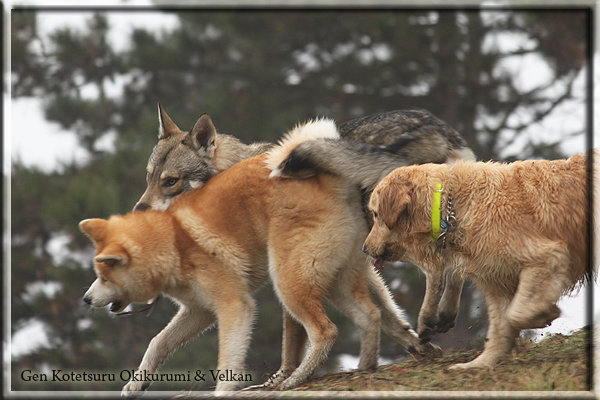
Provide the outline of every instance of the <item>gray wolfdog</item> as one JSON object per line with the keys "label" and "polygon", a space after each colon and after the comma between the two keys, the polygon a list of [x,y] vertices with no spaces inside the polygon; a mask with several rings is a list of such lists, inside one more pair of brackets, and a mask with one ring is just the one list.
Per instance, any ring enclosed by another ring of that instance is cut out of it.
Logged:
{"label": "gray wolfdog", "polygon": [[[110,312],[120,313],[130,302],[149,302],[162,293],[177,300],[181,307],[170,323],[151,342],[138,369],[138,374],[149,378],[131,380],[123,389],[123,396],[139,395],[151,382],[160,364],[175,350],[217,322],[219,339],[218,371],[226,371],[237,379],[218,380],[216,391],[237,390],[244,375],[244,360],[248,348],[255,311],[254,293],[269,278],[285,311],[307,334],[307,345],[285,349],[291,361],[270,384],[282,390],[301,384],[326,359],[338,331],[326,315],[323,301],[328,300],[353,321],[358,329],[361,342],[359,369],[369,369],[377,367],[381,328],[412,354],[438,353],[440,349],[428,343],[423,344],[407,322],[375,269],[369,266],[361,248],[369,230],[361,211],[361,196],[355,185],[327,173],[308,179],[270,179],[268,165],[275,165],[281,151],[256,156],[241,162],[212,178],[200,188],[181,194],[166,211],[151,210],[103,219],[91,219],[80,222],[80,229],[97,245],[93,264],[98,277],[84,296],[84,301],[97,308],[111,304]],[[294,128],[289,137],[303,140],[335,134],[337,129],[332,121],[318,121]]]}
{"label": "gray wolfdog", "polygon": [[[147,189],[133,209],[140,211],[150,208],[165,210],[175,196],[205,184],[211,177],[245,159],[266,152],[274,145],[270,143],[255,143],[248,145],[244,144],[235,137],[217,132],[209,116],[205,114],[198,119],[189,133],[181,131],[159,104],[159,139],[149,159],[147,167]],[[349,140],[380,145],[391,145],[404,166],[429,162],[447,162],[453,159],[471,159],[475,157],[459,134],[444,122],[425,110],[399,110],[368,116],[341,124],[338,128],[341,137]]]}

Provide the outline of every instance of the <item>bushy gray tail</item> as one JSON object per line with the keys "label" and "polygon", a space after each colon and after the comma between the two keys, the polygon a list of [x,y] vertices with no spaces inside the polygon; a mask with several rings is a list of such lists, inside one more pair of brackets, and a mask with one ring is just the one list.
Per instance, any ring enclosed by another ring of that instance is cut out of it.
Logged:
{"label": "bushy gray tail", "polygon": [[294,178],[301,179],[310,177],[319,172],[330,173],[344,178],[366,190],[372,190],[381,179],[396,168],[410,164],[404,157],[389,151],[384,147],[342,140],[320,139],[303,143],[297,146],[279,166],[279,170],[274,170],[272,175],[287,178]]}
{"label": "bushy gray tail", "polygon": [[388,146],[383,146],[340,139],[334,124],[329,120],[318,120],[299,126],[289,133],[268,156],[267,164],[272,171],[271,177],[306,179],[320,172],[337,175],[359,186],[362,190],[371,191],[382,178],[398,167],[428,163],[442,163],[458,159],[476,159],[468,147],[457,147],[442,135],[432,132],[419,132],[404,135]]}

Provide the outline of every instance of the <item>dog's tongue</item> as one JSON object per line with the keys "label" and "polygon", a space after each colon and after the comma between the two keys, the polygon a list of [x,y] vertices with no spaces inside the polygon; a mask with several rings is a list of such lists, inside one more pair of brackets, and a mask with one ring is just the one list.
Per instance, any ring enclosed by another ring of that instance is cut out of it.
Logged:
{"label": "dog's tongue", "polygon": [[383,269],[384,267],[384,261],[381,257],[377,257],[376,259],[375,257],[374,263],[373,263],[375,267],[379,269]]}

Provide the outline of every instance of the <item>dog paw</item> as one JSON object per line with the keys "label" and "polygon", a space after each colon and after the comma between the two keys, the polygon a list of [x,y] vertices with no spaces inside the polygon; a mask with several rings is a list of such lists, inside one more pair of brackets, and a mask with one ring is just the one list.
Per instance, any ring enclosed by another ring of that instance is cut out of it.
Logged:
{"label": "dog paw", "polygon": [[420,344],[414,347],[412,346],[407,350],[415,359],[420,360],[424,358],[434,358],[442,355],[442,351],[440,347],[429,342],[428,343]]}
{"label": "dog paw", "polygon": [[457,371],[466,370],[472,368],[467,365],[471,363],[459,363],[451,365],[448,369],[451,370]]}
{"label": "dog paw", "polygon": [[433,330],[435,330],[440,322],[439,317],[438,315],[432,315],[430,316],[424,316],[420,321],[419,326]]}
{"label": "dog paw", "polygon": [[424,315],[419,318],[417,332],[419,336],[421,343],[428,342],[433,334],[437,332],[437,328],[439,321],[438,315]]}
{"label": "dog paw", "polygon": [[438,346],[430,342],[429,342],[422,345],[422,352],[425,356],[429,358],[433,358],[438,357],[442,355],[442,349]]}
{"label": "dog paw", "polygon": [[243,388],[242,391],[267,390],[277,390],[280,384],[291,375],[292,371],[290,370],[285,370],[279,369],[275,374],[271,375],[267,381],[262,384],[254,385]]}
{"label": "dog paw", "polygon": [[422,344],[428,343],[431,339],[434,333],[435,333],[435,329],[432,329],[428,327],[424,327],[424,328],[417,331],[417,333],[419,337],[419,343]]}
{"label": "dog paw", "polygon": [[450,370],[457,371],[463,371],[473,369],[479,369],[484,368],[481,366],[471,365],[470,361],[469,363],[459,363],[451,365],[448,369]]}
{"label": "dog paw", "polygon": [[253,385],[242,388],[241,391],[265,391],[276,390],[280,382],[278,383],[274,383],[273,381],[269,380],[268,381],[261,384]]}
{"label": "dog paw", "polygon": [[252,391],[267,390],[271,389],[266,385],[266,382],[262,384],[253,385],[242,388],[241,391]]}
{"label": "dog paw", "polygon": [[123,388],[121,392],[121,397],[129,399],[133,399],[141,397],[149,386],[151,382],[145,382],[131,381],[126,384]]}
{"label": "dog paw", "polygon": [[436,328],[436,332],[441,333],[445,333],[447,332],[456,325],[457,314],[452,314],[440,313],[439,315],[439,319]]}
{"label": "dog paw", "polygon": [[470,362],[454,364],[449,367],[449,370],[459,371],[463,371],[475,369],[491,369],[493,366],[493,364],[477,358]]}

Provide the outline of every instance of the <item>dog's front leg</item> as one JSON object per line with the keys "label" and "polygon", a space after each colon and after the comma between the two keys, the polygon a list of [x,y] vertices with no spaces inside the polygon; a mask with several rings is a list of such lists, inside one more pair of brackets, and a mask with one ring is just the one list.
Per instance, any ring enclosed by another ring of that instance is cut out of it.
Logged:
{"label": "dog's front leg", "polygon": [[[239,296],[220,299],[217,303],[217,308],[219,347],[218,364],[214,376],[217,383],[215,392],[220,392],[236,390],[241,386],[241,382],[230,377],[237,377],[244,373],[244,361],[249,345],[251,337],[252,324],[254,319],[255,303],[251,295],[247,292],[240,290],[238,292]],[[228,291],[227,295],[232,295]],[[220,377],[224,374],[224,378]]]}
{"label": "dog's front leg", "polygon": [[438,306],[441,300],[444,287],[444,282],[445,274],[444,269],[434,266],[430,267],[428,266],[424,268],[426,275],[426,291],[422,306],[418,317],[417,332],[420,338],[421,343],[428,342],[431,338],[432,334],[436,332],[436,328],[438,323]]}
{"label": "dog's front leg", "polygon": [[458,274],[451,271],[446,271],[446,277],[444,289],[441,301],[438,310],[438,316],[439,318],[436,331],[443,334],[455,326],[459,310],[461,296],[464,280]]}
{"label": "dog's front leg", "polygon": [[[164,329],[156,336],[152,339],[139,367],[138,372],[150,374],[155,372],[168,356],[180,346],[184,344],[209,327],[215,322],[216,318],[212,313],[205,309],[191,309],[183,305],[178,312]],[[140,397],[152,382],[142,380],[137,378],[132,380],[124,386],[121,395],[124,397]]]}

